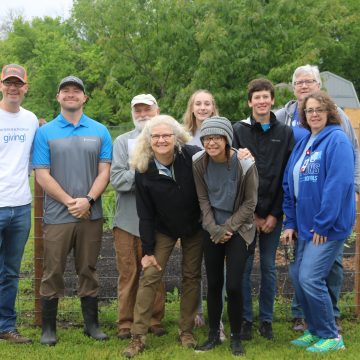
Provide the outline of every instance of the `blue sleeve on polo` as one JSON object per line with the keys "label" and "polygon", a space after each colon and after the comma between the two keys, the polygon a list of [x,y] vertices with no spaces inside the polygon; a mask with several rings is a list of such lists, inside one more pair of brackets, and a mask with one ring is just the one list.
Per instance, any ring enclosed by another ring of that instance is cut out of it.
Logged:
{"label": "blue sleeve on polo", "polygon": [[104,132],[102,137],[102,141],[101,145],[100,154],[99,159],[100,157],[100,161],[104,161],[111,162],[112,158],[112,140],[109,132],[105,126],[103,126]]}
{"label": "blue sleeve on polo", "polygon": [[36,134],[34,142],[33,155],[32,164],[33,166],[42,167],[50,167],[50,150],[48,140],[45,133],[44,128],[45,127],[40,127],[42,128],[39,128]]}

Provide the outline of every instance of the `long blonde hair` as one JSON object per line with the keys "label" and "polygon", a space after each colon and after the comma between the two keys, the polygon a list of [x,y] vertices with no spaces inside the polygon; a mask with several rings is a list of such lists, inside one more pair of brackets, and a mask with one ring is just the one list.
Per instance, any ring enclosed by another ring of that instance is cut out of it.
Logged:
{"label": "long blonde hair", "polygon": [[138,138],[137,138],[135,146],[129,161],[130,167],[142,173],[146,172],[148,168],[149,163],[154,157],[154,153],[151,147],[151,133],[154,126],[161,125],[165,125],[169,126],[172,130],[174,134],[175,138],[175,149],[179,152],[181,152],[181,147],[190,140],[190,136],[186,130],[172,117],[168,115],[158,115],[151,119],[147,121],[144,128]]}
{"label": "long blonde hair", "polygon": [[196,123],[196,119],[193,112],[193,108],[196,95],[200,93],[205,93],[211,96],[212,100],[213,108],[213,113],[211,116],[219,115],[214,96],[207,90],[203,89],[199,89],[192,94],[189,99],[188,102],[186,110],[183,116],[183,123],[185,128],[190,134],[194,135],[196,131],[197,128]]}

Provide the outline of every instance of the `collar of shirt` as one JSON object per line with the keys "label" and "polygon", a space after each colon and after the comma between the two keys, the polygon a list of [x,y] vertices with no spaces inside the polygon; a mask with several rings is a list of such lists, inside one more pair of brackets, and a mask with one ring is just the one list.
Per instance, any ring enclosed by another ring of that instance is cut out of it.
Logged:
{"label": "collar of shirt", "polygon": [[[162,164],[155,158],[154,157],[154,161],[158,170],[160,175],[164,175],[173,178],[173,175],[171,170]],[[172,169],[172,164],[171,167]]]}
{"label": "collar of shirt", "polygon": [[57,118],[57,119],[59,122],[61,127],[71,126],[78,127],[82,126],[83,127],[89,127],[89,124],[87,116],[84,114],[83,113],[77,125],[75,126],[70,122],[61,114],[59,114]]}

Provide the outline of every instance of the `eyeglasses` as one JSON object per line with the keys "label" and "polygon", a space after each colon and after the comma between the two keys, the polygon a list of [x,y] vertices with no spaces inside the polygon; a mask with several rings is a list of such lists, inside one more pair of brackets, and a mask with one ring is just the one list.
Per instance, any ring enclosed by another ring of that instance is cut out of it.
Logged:
{"label": "eyeglasses", "polygon": [[317,109],[310,108],[308,109],[304,109],[305,114],[309,116],[313,115],[315,113],[319,114],[319,115],[323,113],[326,113],[327,111],[327,110],[319,108]]}
{"label": "eyeglasses", "polygon": [[205,144],[209,144],[212,140],[214,143],[218,143],[222,141],[223,139],[224,138],[220,135],[214,135],[212,136],[205,136],[203,139],[203,143]]}
{"label": "eyeglasses", "polygon": [[161,137],[164,141],[169,141],[170,139],[174,134],[161,134],[163,135],[157,134],[153,134],[149,136],[152,138],[151,139],[156,142],[160,140]]}
{"label": "eyeglasses", "polygon": [[3,83],[2,84],[7,87],[11,87],[12,85],[16,87],[16,88],[20,88],[24,86],[26,83],[19,81],[15,81],[5,80],[1,82]]}
{"label": "eyeglasses", "polygon": [[317,80],[313,79],[311,80],[306,80],[296,81],[294,82],[294,86],[300,87],[304,85],[304,84],[308,86],[312,84],[317,82]]}

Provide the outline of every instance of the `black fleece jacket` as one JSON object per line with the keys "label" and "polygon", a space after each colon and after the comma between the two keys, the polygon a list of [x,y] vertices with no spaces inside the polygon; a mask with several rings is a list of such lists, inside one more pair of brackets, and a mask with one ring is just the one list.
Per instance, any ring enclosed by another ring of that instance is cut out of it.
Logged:
{"label": "black fleece jacket", "polygon": [[168,176],[159,174],[159,172],[154,161],[150,162],[148,170],[144,173],[136,172],[135,177],[136,200],[137,210],[139,218],[139,228],[143,251],[144,255],[152,255],[155,247],[155,232],[157,231],[166,235],[174,239],[182,238],[185,242],[187,237],[191,236],[201,229],[200,216],[200,209],[193,177],[192,166],[192,155],[201,150],[198,146],[184,145],[181,152],[176,154],[173,165],[175,180]]}
{"label": "black fleece jacket", "polygon": [[258,216],[265,218],[270,214],[277,218],[282,217],[283,213],[282,206],[283,196],[282,183],[284,171],[291,152],[294,145],[294,138],[292,128],[278,121],[275,115],[271,111],[270,120],[270,128],[267,132],[263,130],[260,123],[255,121],[252,117],[238,122],[233,126],[234,132],[233,147],[237,148],[248,148],[254,157],[259,176],[258,200],[255,212]]}

